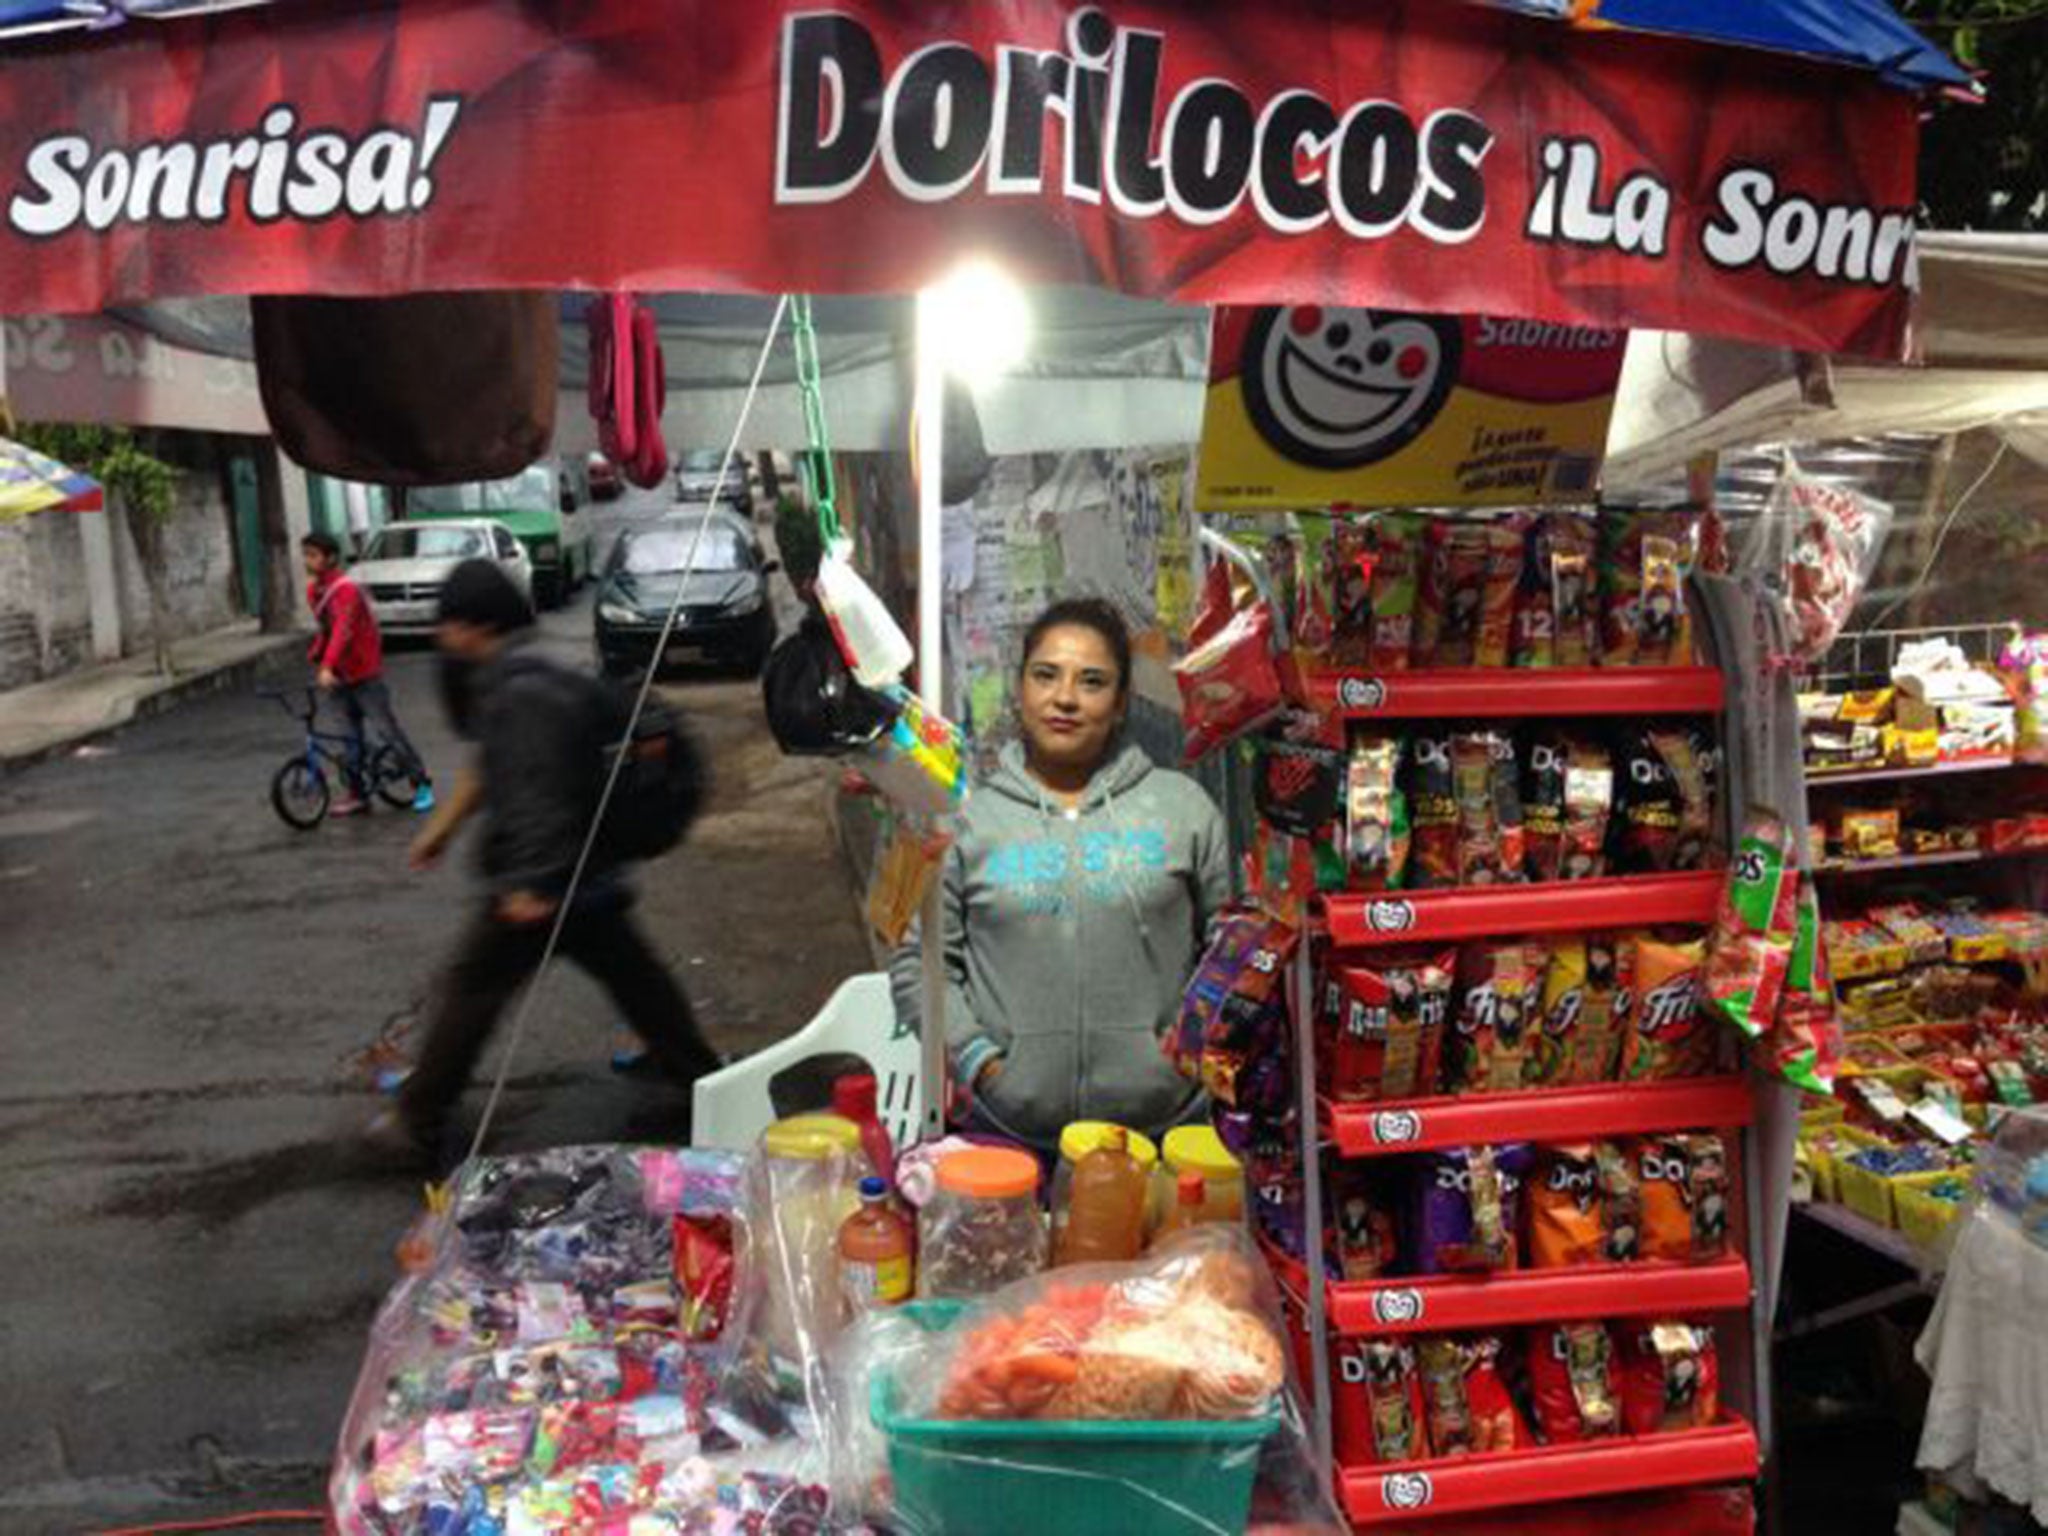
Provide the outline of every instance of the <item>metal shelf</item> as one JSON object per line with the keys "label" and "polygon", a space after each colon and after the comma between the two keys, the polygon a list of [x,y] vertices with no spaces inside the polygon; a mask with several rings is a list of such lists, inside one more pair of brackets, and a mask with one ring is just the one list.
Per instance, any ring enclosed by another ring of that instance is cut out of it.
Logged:
{"label": "metal shelf", "polygon": [[2048,849],[2023,847],[1998,850],[1983,848],[1901,855],[1874,859],[1830,859],[1813,866],[1815,874],[1843,874],[1908,870],[1963,865],[2002,859],[2048,854]]}
{"label": "metal shelf", "polygon": [[1861,769],[1830,772],[1808,768],[1804,774],[1809,787],[1842,785],[1855,786],[1877,783],[1915,780],[2013,768],[2019,766],[2011,756],[1988,756],[1942,762],[1931,765],[1867,770]]}
{"label": "metal shelf", "polygon": [[1407,892],[1332,894],[1322,899],[1321,908],[1331,940],[1339,949],[1526,934],[1713,923],[1724,876],[1719,870],[1672,874]]}
{"label": "metal shelf", "polygon": [[1759,1472],[1759,1446],[1754,1432],[1745,1422],[1733,1421],[1713,1427],[1677,1433],[1390,1466],[1340,1468],[1339,1483],[1347,1514],[1358,1527],[1405,1525],[1424,1519],[1665,1488],[1752,1481]]}
{"label": "metal shelf", "polygon": [[1332,1282],[1329,1288],[1331,1320],[1338,1333],[1355,1336],[1492,1329],[1553,1321],[1596,1320],[1619,1317],[1674,1317],[1747,1309],[1753,1296],[1750,1269],[1740,1257],[1692,1265],[1652,1262],[1513,1271],[1490,1276],[1446,1276],[1361,1282]]}
{"label": "metal shelf", "polygon": [[1748,1126],[1754,1115],[1754,1098],[1747,1077],[1735,1075],[1664,1082],[1614,1083],[1378,1103],[1324,1104],[1324,1119],[1341,1154],[1362,1157],[1517,1141],[1560,1143],[1661,1131]]}
{"label": "metal shelf", "polygon": [[1712,715],[1722,712],[1726,688],[1720,670],[1710,667],[1617,667],[1613,668],[1506,668],[1397,671],[1316,671],[1306,678],[1311,705],[1320,711],[1359,720],[1644,715]]}

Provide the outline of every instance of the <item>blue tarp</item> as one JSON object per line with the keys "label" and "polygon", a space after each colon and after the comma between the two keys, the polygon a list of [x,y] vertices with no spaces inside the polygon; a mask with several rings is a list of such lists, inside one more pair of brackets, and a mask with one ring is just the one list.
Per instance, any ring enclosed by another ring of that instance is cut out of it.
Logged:
{"label": "blue tarp", "polygon": [[1970,76],[1911,27],[1883,0],[1591,0],[1496,0],[1511,9],[1565,19],[1715,43],[1788,53],[1871,70],[1893,84],[1915,88],[1970,85]]}

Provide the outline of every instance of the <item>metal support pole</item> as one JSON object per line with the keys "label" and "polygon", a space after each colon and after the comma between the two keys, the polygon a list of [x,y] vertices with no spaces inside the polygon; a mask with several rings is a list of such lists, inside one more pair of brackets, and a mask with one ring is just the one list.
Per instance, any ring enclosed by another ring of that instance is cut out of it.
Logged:
{"label": "metal support pole", "polygon": [[[943,402],[944,368],[932,333],[931,304],[921,295],[917,309],[915,401],[917,463],[918,569],[917,667],[920,696],[926,709],[943,714],[942,642],[944,577],[941,489],[943,481]],[[921,958],[922,1134],[929,1139],[942,1134],[947,1093],[948,1056],[945,1037],[945,982],[943,964],[941,883],[934,882],[924,901],[921,919]]]}
{"label": "metal support pole", "polygon": [[1311,1442],[1317,1475],[1335,1500],[1332,1423],[1333,1406],[1327,1314],[1327,1285],[1323,1249],[1323,1190],[1320,1125],[1313,1020],[1313,967],[1310,936],[1304,932],[1298,941],[1288,998],[1298,1082],[1298,1145],[1302,1163],[1307,1284],[1307,1315],[1314,1405]]}

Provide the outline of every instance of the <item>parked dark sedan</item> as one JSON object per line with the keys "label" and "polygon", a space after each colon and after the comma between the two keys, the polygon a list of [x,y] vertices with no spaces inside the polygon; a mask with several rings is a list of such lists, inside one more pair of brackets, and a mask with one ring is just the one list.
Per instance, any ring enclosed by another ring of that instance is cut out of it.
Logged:
{"label": "parked dark sedan", "polygon": [[758,671],[775,639],[775,624],[769,599],[768,577],[779,567],[765,558],[750,524],[731,512],[678,513],[622,534],[608,561],[596,600],[595,636],[600,662],[610,672],[642,667],[652,658],[670,608],[680,602],[664,659],[702,656]]}

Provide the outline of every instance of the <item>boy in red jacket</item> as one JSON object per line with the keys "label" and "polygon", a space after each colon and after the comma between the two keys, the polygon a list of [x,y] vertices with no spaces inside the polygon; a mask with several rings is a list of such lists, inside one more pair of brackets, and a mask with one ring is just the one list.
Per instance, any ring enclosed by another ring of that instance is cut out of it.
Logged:
{"label": "boy in red jacket", "polygon": [[381,736],[403,755],[418,787],[413,804],[415,811],[431,811],[435,802],[431,779],[423,762],[397,719],[388,686],[383,679],[381,637],[373,611],[358,585],[341,570],[339,544],[329,534],[314,531],[301,541],[303,565],[308,577],[307,599],[318,628],[307,655],[315,668],[318,687],[336,696],[346,714],[352,743],[348,758],[348,791],[331,807],[330,815],[354,815],[370,809],[365,719],[374,721]]}

